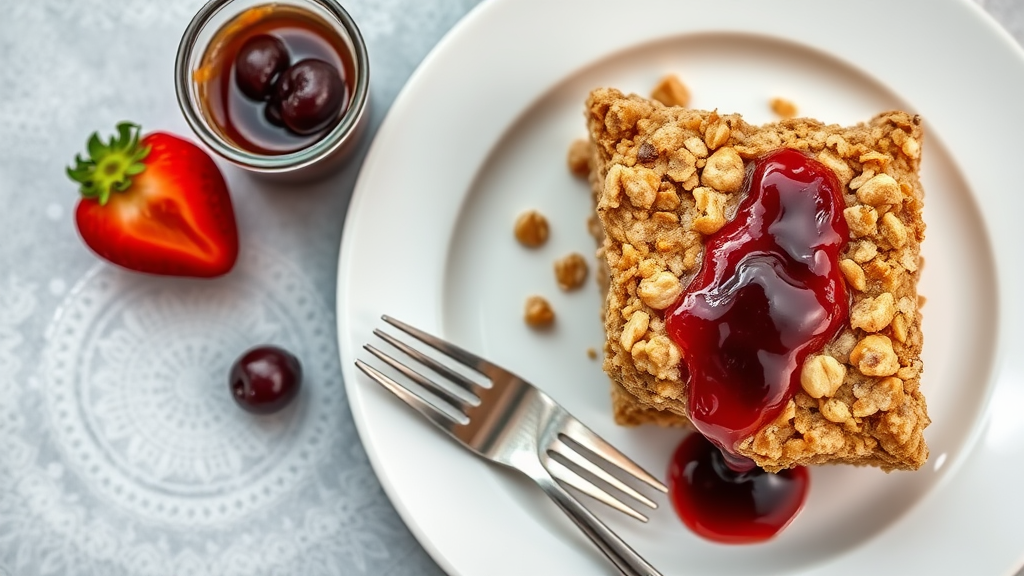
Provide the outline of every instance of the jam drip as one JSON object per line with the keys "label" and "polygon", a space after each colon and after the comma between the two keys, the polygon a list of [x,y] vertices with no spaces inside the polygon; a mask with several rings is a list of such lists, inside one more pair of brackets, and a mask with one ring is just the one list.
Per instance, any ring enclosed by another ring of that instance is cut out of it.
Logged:
{"label": "jam drip", "polygon": [[775,419],[799,387],[799,371],[807,355],[821,349],[847,321],[849,305],[837,259],[850,233],[842,213],[843,201],[835,175],[828,168],[797,150],[783,149],[757,159],[747,180],[748,191],[734,218],[706,242],[703,265],[678,301],[667,311],[666,330],[683,352],[683,374],[688,373],[689,417],[700,433],[688,436],[675,453],[669,473],[670,494],[679,516],[697,534],[722,543],[749,543],[767,540],[788,525],[802,507],[808,484],[807,470],[801,467],[770,474],[735,452],[736,443]]}
{"label": "jam drip", "polygon": [[707,241],[702,267],[667,316],[667,331],[681,349],[689,376],[689,417],[699,431],[725,452],[731,464],[740,471],[753,465],[734,455],[734,445],[776,417],[799,387],[799,370],[807,355],[820,349],[835,336],[849,314],[843,278],[836,262],[848,236],[840,187],[832,171],[799,151],[783,148],[757,160],[748,179],[749,192],[740,204],[736,216]]}
{"label": "jam drip", "polygon": [[760,542],[771,538],[787,526],[801,509],[809,483],[807,468],[800,467],[771,474],[757,467],[738,474],[728,466],[721,451],[699,434],[690,434],[675,452],[669,470],[669,487],[673,505],[684,522],[693,532],[707,539],[730,544],[746,544]]}

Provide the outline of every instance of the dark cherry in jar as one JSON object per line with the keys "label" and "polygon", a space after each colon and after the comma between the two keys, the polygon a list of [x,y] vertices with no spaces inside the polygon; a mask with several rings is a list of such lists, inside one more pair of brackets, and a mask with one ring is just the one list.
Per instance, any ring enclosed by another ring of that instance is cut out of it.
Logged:
{"label": "dark cherry in jar", "polygon": [[267,34],[260,34],[251,37],[241,46],[235,59],[234,68],[235,82],[244,95],[254,100],[267,100],[272,96],[275,79],[291,65],[288,50],[283,41],[275,36]]}
{"label": "dark cherry in jar", "polygon": [[311,58],[300,61],[285,70],[276,84],[272,99],[280,111],[280,118],[284,125],[294,133],[302,135],[314,134],[326,128],[337,118],[338,111],[346,100],[348,95],[346,87],[336,69],[328,63],[321,60]]}
{"label": "dark cherry in jar", "polygon": [[[222,137],[244,150],[260,155],[280,155],[302,150],[322,139],[340,120],[349,106],[356,80],[354,59],[348,44],[328,21],[308,9],[282,4],[267,4],[250,8],[223,26],[212,39],[194,76],[205,115]],[[311,59],[325,63],[336,73],[337,82],[330,85],[330,92],[326,95],[333,110],[317,109],[315,122],[302,116],[310,109],[305,108],[297,114],[292,110],[293,125],[301,130],[289,128],[287,107],[275,97],[281,79],[299,62]],[[284,46],[286,61],[280,55],[273,39]],[[252,51],[244,54],[247,44]]]}

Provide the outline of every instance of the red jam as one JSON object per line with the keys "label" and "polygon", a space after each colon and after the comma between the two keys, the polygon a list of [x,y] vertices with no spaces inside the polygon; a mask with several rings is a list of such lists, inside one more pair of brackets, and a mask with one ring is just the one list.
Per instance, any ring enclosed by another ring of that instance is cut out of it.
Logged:
{"label": "red jam", "polygon": [[[748,542],[771,537],[797,513],[806,487],[806,470],[786,472],[801,479],[786,492],[798,496],[796,505],[787,498],[762,500],[753,494],[765,483],[774,487],[780,477],[755,468],[753,461],[735,454],[735,444],[777,417],[799,387],[799,370],[808,354],[819,350],[835,336],[848,317],[848,301],[837,259],[849,235],[843,212],[841,189],[832,170],[797,150],[783,149],[757,159],[747,181],[748,193],[739,206],[736,216],[706,242],[703,265],[666,317],[667,331],[682,351],[684,373],[688,373],[689,417],[699,432],[722,452],[714,459],[726,465],[711,465],[703,450],[686,445],[697,443],[700,436],[693,434],[676,455],[680,478],[699,478],[681,470],[714,468],[715,472],[700,475],[702,484],[698,487],[695,480],[679,481],[673,497],[686,524],[719,527],[697,531],[722,542]],[[714,511],[723,521],[709,520],[707,507],[686,504],[706,497],[720,503],[730,500],[728,507],[747,506],[746,513]],[[773,518],[774,531],[763,528],[764,518]],[[722,523],[733,525],[726,531]]]}
{"label": "red jam", "polygon": [[690,434],[677,449],[670,465],[668,483],[673,505],[685,524],[695,533],[710,540],[732,544],[744,544],[760,542],[772,538],[789,524],[802,507],[809,480],[806,468],[800,467],[773,474],[756,467],[746,472],[737,473],[728,466],[721,451],[699,434]]}

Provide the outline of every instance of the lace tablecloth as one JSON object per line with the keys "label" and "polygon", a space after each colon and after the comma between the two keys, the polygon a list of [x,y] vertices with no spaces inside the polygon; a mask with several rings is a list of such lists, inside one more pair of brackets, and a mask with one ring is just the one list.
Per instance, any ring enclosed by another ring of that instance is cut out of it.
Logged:
{"label": "lace tablecloth", "polygon": [[[0,576],[61,574],[106,576],[425,575],[442,573],[409,533],[383,493],[358,440],[341,383],[334,316],[335,275],[342,221],[368,135],[356,157],[334,178],[299,190],[269,184],[225,166],[243,237],[242,257],[232,274],[215,282],[157,279],[127,273],[99,262],[81,245],[71,221],[77,192],[62,172],[93,130],[109,133],[117,121],[130,118],[146,127],[190,135],[174,100],[172,69],[177,42],[200,0],[2,0],[0,8],[0,166],[0,282]],[[365,34],[371,60],[371,133],[420,59],[478,0],[351,0],[344,2]],[[253,419],[235,407],[226,393],[225,368],[245,347],[266,341],[301,351],[308,381],[300,402],[271,418]],[[980,1],[1019,40],[1024,38],[1024,5],[1012,0]]]}

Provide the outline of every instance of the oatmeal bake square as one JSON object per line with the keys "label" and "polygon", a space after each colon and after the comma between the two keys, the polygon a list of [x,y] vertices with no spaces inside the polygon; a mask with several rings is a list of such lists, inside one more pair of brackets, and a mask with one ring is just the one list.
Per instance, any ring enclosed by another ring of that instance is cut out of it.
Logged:
{"label": "oatmeal bake square", "polygon": [[885,470],[921,468],[929,453],[922,431],[930,422],[920,387],[922,336],[917,286],[921,265],[923,191],[918,176],[923,132],[920,117],[897,111],[880,114],[865,123],[847,128],[799,118],[755,127],[737,115],[674,107],[609,88],[593,90],[585,104],[591,154],[588,164],[597,217],[590,228],[598,239],[599,281],[606,292],[603,313],[606,336],[603,367],[612,382],[612,404],[616,421],[623,425],[688,426],[688,362],[666,327],[666,318],[702,266],[706,245],[736,214],[751,179],[751,165],[764,156],[783,149],[797,150],[834,173],[848,236],[838,248],[838,276],[845,289],[849,312],[834,337],[791,370],[795,389],[760,427],[737,441],[731,450],[770,472],[801,465],[832,463],[876,466]]}

